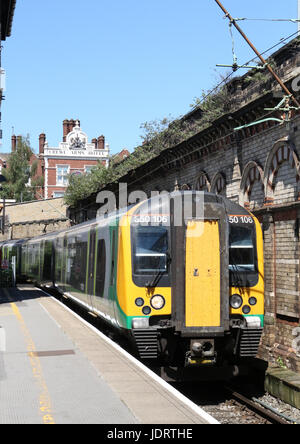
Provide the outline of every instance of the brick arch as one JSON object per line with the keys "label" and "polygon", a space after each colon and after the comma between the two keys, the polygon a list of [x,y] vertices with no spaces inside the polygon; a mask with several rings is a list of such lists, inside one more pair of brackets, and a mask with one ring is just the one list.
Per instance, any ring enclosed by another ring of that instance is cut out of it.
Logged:
{"label": "brick arch", "polygon": [[200,191],[207,191],[209,192],[211,188],[210,182],[207,174],[203,171],[198,175],[198,176],[195,183],[195,190]]}
{"label": "brick arch", "polygon": [[188,184],[182,184],[184,185],[180,186],[180,190],[185,191],[191,190],[191,186]]}
{"label": "brick arch", "polygon": [[254,161],[250,161],[246,166],[243,173],[240,185],[240,190],[239,199],[240,205],[245,206],[248,210],[251,206],[251,195],[254,187],[257,183],[261,183],[262,196],[261,207],[264,202],[264,173],[262,168]]}
{"label": "brick arch", "polygon": [[276,183],[276,179],[279,170],[286,161],[294,171],[297,190],[296,189],[297,195],[295,198],[298,198],[299,194],[299,184],[300,176],[299,161],[293,144],[290,143],[287,138],[285,138],[275,143],[275,144],[270,152],[266,161],[264,173],[264,178],[265,194],[266,204],[272,204],[274,201],[274,192]]}
{"label": "brick arch", "polygon": [[211,191],[212,193],[221,194],[226,192],[226,180],[223,174],[219,172],[214,177],[211,183]]}

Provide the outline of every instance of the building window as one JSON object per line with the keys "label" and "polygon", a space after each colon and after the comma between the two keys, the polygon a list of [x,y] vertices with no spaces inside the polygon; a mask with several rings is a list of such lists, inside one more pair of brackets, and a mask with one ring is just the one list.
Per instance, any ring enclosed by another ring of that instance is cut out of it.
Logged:
{"label": "building window", "polygon": [[69,165],[58,165],[57,168],[57,185],[67,186],[68,184],[68,176],[70,172],[70,168]]}
{"label": "building window", "polygon": [[85,168],[85,172],[86,174],[90,174],[93,168],[94,169],[97,167],[94,165],[90,166],[86,165]]}
{"label": "building window", "polygon": [[59,198],[64,197],[65,193],[63,192],[54,192],[53,194],[53,198]]}

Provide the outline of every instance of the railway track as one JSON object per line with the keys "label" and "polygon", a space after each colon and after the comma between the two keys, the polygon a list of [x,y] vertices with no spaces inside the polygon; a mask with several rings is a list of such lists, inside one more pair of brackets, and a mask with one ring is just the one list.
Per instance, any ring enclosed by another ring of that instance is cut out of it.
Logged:
{"label": "railway track", "polygon": [[236,403],[236,405],[241,407],[246,412],[252,413],[255,419],[256,417],[259,423],[271,424],[283,424],[287,425],[293,422],[289,422],[281,416],[279,412],[277,414],[270,410],[260,405],[251,399],[243,395],[238,392],[233,388],[226,386],[225,390],[229,392],[232,399],[232,403]]}
{"label": "railway track", "polygon": [[285,415],[270,406],[263,403],[259,400],[241,393],[237,389],[233,387],[222,385],[215,389],[219,393],[215,395],[216,399],[205,401],[205,394],[203,399],[199,404],[202,408],[218,420],[222,424],[296,424],[300,424],[291,416]]}
{"label": "railway track", "polygon": [[[191,400],[216,419],[222,424],[292,424],[296,422],[293,419],[287,420],[279,412],[273,411],[259,404],[238,391],[239,389],[219,383],[210,382],[209,384],[201,382],[193,383],[173,382],[172,385]],[[112,338],[108,331],[99,325],[99,320],[92,317],[87,313],[83,311],[69,300],[63,300],[63,302],[83,317],[94,325],[105,334],[113,339],[129,352],[131,351],[121,338],[117,339],[116,337]],[[57,294],[51,294],[57,297]]]}

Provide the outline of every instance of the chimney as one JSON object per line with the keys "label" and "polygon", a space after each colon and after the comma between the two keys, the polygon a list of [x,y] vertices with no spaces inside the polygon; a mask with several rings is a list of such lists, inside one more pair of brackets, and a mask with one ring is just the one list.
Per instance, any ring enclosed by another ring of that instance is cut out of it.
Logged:
{"label": "chimney", "polygon": [[73,129],[76,125],[76,121],[73,120],[75,119],[71,119],[69,122],[69,133],[73,131]]}
{"label": "chimney", "polygon": [[69,122],[66,118],[63,122],[63,142],[66,142],[66,137],[69,132]]}
{"label": "chimney", "polygon": [[97,149],[98,145],[98,142],[96,138],[95,138],[93,139],[92,139],[91,143],[95,145],[95,149]]}
{"label": "chimney", "polygon": [[79,120],[75,120],[73,119],[69,120],[65,119],[63,122],[63,142],[66,142],[66,138],[69,133],[73,131],[74,127],[78,124],[78,126],[80,126],[80,122]]}
{"label": "chimney", "polygon": [[103,149],[104,151],[105,147],[105,138],[102,134],[102,136],[98,137],[98,141],[97,146],[98,149]]}
{"label": "chimney", "polygon": [[46,136],[43,132],[41,135],[40,133],[39,140],[39,153],[40,155],[44,153],[44,148],[46,140]]}
{"label": "chimney", "polygon": [[18,136],[17,137],[17,144],[16,148],[18,151],[18,148],[20,148],[22,144],[22,136],[20,135]]}
{"label": "chimney", "polygon": [[11,142],[12,144],[12,152],[15,152],[16,150],[17,141],[17,137],[14,135],[13,134]]}

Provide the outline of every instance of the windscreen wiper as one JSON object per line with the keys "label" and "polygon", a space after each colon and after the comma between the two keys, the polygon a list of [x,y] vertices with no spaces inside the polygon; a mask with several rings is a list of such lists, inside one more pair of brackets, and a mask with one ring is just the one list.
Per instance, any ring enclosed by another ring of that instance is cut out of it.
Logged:
{"label": "windscreen wiper", "polygon": [[167,252],[166,255],[166,270],[160,270],[156,275],[152,281],[146,283],[146,287],[149,288],[153,288],[157,286],[163,275],[167,274],[168,273],[168,269],[172,259],[169,252]]}

